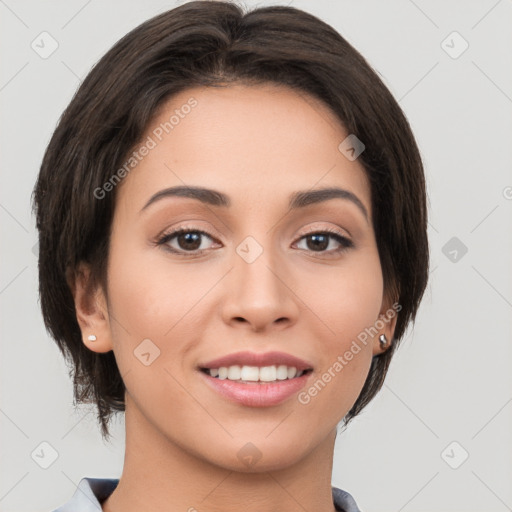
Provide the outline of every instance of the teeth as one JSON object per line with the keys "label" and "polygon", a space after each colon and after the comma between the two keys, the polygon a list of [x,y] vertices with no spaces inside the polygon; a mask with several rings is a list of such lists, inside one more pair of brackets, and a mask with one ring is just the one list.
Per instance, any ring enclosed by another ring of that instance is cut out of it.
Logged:
{"label": "teeth", "polygon": [[286,380],[287,378],[287,368],[285,365],[281,365],[277,367],[277,379],[280,380]]}
{"label": "teeth", "polygon": [[229,380],[255,382],[259,381],[264,382],[271,382],[299,377],[305,372],[300,370],[299,373],[295,367],[289,367],[285,365],[260,367],[252,366],[244,366],[235,365],[228,367],[221,367],[217,369],[206,369],[207,373],[213,377],[217,377],[222,380],[227,379]]}
{"label": "teeth", "polygon": [[237,380],[254,381],[258,381],[260,377],[260,371],[258,367],[254,367],[244,366],[241,369],[240,375],[238,379],[232,379],[228,374],[228,378],[230,378],[230,380]]}
{"label": "teeth", "polygon": [[277,377],[277,371],[275,366],[270,366],[266,367],[262,367],[259,371],[259,380],[266,382],[268,382],[275,381]]}
{"label": "teeth", "polygon": [[230,380],[240,380],[241,376],[241,367],[239,366],[230,366],[228,369],[227,378]]}

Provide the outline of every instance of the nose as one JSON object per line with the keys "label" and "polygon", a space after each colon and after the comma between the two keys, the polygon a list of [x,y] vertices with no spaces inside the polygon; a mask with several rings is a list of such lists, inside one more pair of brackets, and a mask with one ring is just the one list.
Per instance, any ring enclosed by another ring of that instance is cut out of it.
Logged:
{"label": "nose", "polygon": [[223,304],[223,321],[232,326],[240,326],[255,332],[262,332],[287,328],[296,323],[300,312],[299,299],[292,290],[293,285],[290,271],[285,266],[282,260],[272,256],[270,250],[264,250],[254,261],[249,262],[235,252],[233,260],[233,268],[227,277],[225,293]]}

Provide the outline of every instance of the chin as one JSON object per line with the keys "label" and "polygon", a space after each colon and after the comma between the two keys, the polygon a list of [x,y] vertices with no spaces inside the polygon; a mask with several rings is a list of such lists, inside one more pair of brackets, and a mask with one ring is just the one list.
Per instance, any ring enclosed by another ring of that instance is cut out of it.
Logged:
{"label": "chin", "polygon": [[253,436],[253,441],[248,441],[232,440],[229,446],[224,446],[223,453],[216,457],[212,460],[210,451],[208,459],[212,463],[231,471],[242,473],[263,473],[271,471],[276,471],[285,469],[299,463],[307,455],[303,443],[299,442],[291,442],[289,436],[285,439],[277,437],[271,442],[264,438],[260,440],[257,436]]}

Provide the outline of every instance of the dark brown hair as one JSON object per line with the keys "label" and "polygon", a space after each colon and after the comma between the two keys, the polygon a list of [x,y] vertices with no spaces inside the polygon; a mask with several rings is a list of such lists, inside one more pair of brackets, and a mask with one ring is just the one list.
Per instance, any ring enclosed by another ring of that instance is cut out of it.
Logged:
{"label": "dark brown hair", "polygon": [[101,284],[107,294],[107,267],[110,233],[117,189],[100,200],[92,192],[109,180],[141,138],[158,109],[174,94],[195,86],[218,87],[231,83],[253,84],[276,83],[318,98],[331,108],[348,132],[364,142],[365,150],[359,157],[370,181],[373,222],[387,296],[401,305],[392,345],[387,351],[373,358],[370,371],[359,397],[343,420],[345,425],[370,402],[382,386],[392,357],[410,321],[414,320],[428,280],[429,252],[427,233],[427,212],[425,178],[419,151],[410,127],[400,107],[376,73],[360,54],[333,28],[313,15],[292,7],[269,6],[246,12],[237,4],[218,1],[192,1],[148,20],[120,39],[90,71],[61,117],[45,153],[33,194],[33,207],[39,232],[39,292],[44,324],[72,368],[75,401],[96,404],[103,437],[109,437],[108,422],[114,411],[124,411],[124,385],[112,351],[102,354],[91,351],[83,343],[70,286],[80,261],[91,264],[92,283]]}

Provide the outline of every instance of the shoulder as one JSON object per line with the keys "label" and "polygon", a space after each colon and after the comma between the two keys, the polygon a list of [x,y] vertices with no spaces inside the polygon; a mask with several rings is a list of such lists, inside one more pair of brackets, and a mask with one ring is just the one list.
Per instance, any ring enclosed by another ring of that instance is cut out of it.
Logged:
{"label": "shoulder", "polygon": [[335,487],[332,487],[333,500],[336,510],[342,512],[361,512],[352,495],[345,491]]}
{"label": "shoulder", "polygon": [[101,503],[109,497],[117,486],[119,479],[83,477],[80,481],[72,497],[64,504],[51,512],[96,512],[101,511]]}

